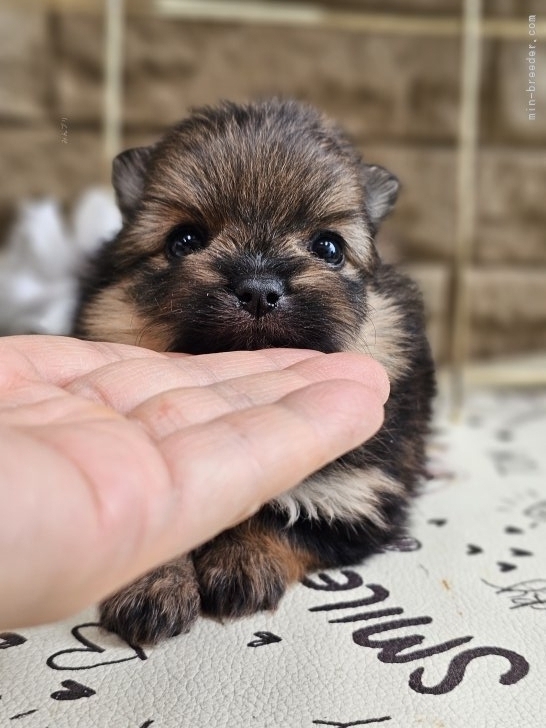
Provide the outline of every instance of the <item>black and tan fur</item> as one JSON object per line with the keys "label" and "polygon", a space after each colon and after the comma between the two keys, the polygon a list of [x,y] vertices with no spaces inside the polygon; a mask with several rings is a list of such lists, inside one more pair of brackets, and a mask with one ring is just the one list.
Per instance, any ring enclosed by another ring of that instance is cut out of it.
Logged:
{"label": "black and tan fur", "polygon": [[[374,439],[331,464],[288,493],[274,500],[244,523],[225,532],[190,554],[166,565],[103,602],[102,623],[134,642],[153,641],[188,630],[199,611],[218,617],[235,617],[275,607],[290,582],[300,579],[308,570],[354,563],[377,550],[400,531],[407,505],[424,470],[424,442],[433,391],[433,368],[424,330],[421,297],[413,283],[380,260],[373,242],[377,228],[397,198],[398,180],[381,167],[365,164],[341,131],[315,110],[295,102],[274,100],[243,106],[228,103],[198,111],[169,131],[155,146],[126,151],[114,161],[113,179],[124,220],[123,231],[100,251],[85,282],[75,326],[76,336],[140,345],[157,350],[195,353],[288,346],[329,352],[349,350],[370,353],[386,367],[392,387],[384,425]],[[182,253],[174,256],[184,234]]]}

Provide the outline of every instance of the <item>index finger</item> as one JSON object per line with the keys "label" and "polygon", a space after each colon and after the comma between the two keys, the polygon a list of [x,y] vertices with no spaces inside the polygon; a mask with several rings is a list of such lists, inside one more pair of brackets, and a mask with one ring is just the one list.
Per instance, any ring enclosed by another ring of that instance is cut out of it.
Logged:
{"label": "index finger", "polygon": [[0,359],[5,380],[11,374],[32,379],[36,378],[58,386],[63,387],[104,367],[116,365],[126,369],[129,361],[134,369],[156,362],[162,362],[167,368],[169,363],[175,364],[198,358],[200,370],[205,378],[204,384],[236,376],[283,368],[301,360],[315,356],[317,352],[306,350],[282,349],[251,352],[243,351],[194,356],[186,354],[159,352],[125,344],[81,340],[68,337],[41,335],[23,335],[19,336],[0,337]]}

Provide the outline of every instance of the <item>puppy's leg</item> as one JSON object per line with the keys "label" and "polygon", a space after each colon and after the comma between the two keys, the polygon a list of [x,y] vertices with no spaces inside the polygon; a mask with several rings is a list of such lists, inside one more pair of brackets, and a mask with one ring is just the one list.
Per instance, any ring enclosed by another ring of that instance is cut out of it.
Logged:
{"label": "puppy's leg", "polygon": [[254,517],[242,524],[221,534],[195,551],[193,557],[199,585],[203,613],[211,616],[233,618],[252,614],[258,611],[276,608],[288,584],[302,578],[306,572],[316,566],[314,557],[303,549],[290,544],[286,533],[266,527]]}
{"label": "puppy's leg", "polygon": [[190,557],[182,556],[152,571],[107,599],[100,606],[100,619],[103,627],[118,634],[131,644],[155,643],[164,638],[188,632],[200,612],[200,599],[194,567]]}

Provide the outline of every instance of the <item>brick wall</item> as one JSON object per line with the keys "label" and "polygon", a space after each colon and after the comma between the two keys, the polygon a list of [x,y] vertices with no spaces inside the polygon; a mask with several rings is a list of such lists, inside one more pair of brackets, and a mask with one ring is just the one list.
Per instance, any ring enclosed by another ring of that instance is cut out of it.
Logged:
{"label": "brick wall", "polygon": [[[124,147],[148,142],[197,104],[212,103],[220,97],[241,100],[276,93],[307,100],[323,108],[346,127],[369,160],[387,166],[401,178],[404,187],[396,213],[386,225],[380,242],[387,256],[405,262],[424,287],[428,307],[431,336],[438,358],[445,356],[448,305],[449,263],[453,254],[456,224],[455,185],[460,39],[357,34],[348,31],[165,20],[137,12],[129,14],[125,36]],[[538,82],[539,104],[535,122],[526,119],[526,40],[489,39],[484,42],[478,178],[477,235],[469,289],[473,324],[470,349],[475,357],[546,348],[546,52]],[[101,133],[103,20],[95,11],[68,12],[14,4],[0,10],[0,227],[5,228],[18,199],[30,195],[56,195],[69,204],[86,185],[106,179],[109,162],[103,159]],[[385,13],[397,10],[406,14],[452,16],[461,12],[458,0],[423,0],[330,0],[329,6]],[[538,10],[539,1],[487,0],[487,17],[522,18]],[[62,141],[61,119],[67,119],[67,144]]]}

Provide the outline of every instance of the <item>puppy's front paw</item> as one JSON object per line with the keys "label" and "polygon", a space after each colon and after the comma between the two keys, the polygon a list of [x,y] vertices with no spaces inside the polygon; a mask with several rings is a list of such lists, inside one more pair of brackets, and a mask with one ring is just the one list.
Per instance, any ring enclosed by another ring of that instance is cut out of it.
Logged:
{"label": "puppy's front paw", "polygon": [[190,559],[186,557],[182,557],[151,572],[107,599],[100,606],[100,620],[103,627],[118,634],[130,644],[156,643],[163,639],[188,632],[199,614],[200,608],[200,597],[194,569]]}
{"label": "puppy's front paw", "polygon": [[222,534],[192,553],[201,597],[202,612],[210,616],[232,618],[246,616],[262,610],[271,610],[276,608],[289,583],[301,578],[309,564],[307,555],[295,551],[285,539],[274,532],[268,532],[251,520]]}
{"label": "puppy's front paw", "polygon": [[217,549],[205,547],[195,559],[195,563],[201,598],[201,605],[203,613],[211,616],[223,618],[235,618],[249,615],[258,611],[275,609],[286,589],[286,580],[278,564],[269,561],[267,553],[249,553],[243,549]]}

